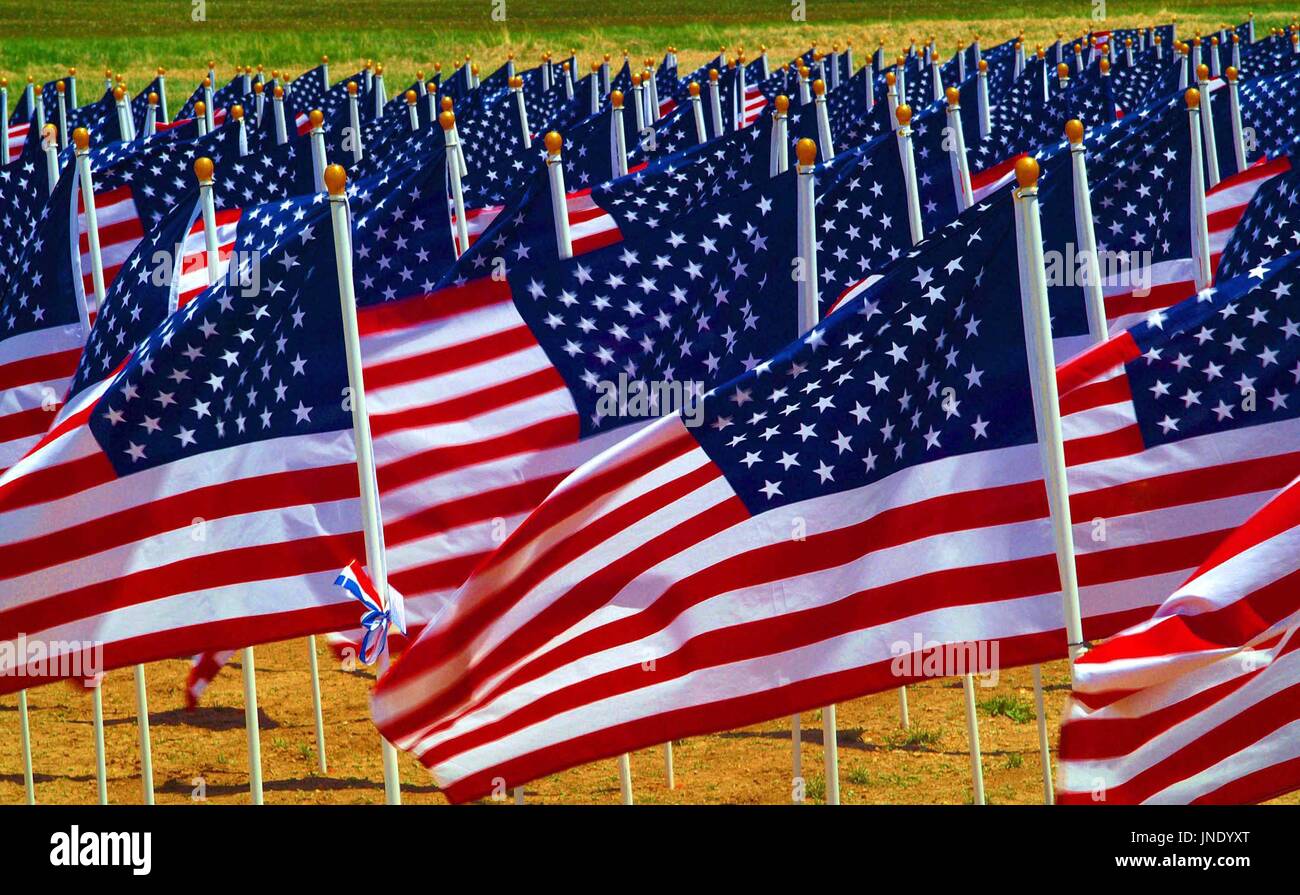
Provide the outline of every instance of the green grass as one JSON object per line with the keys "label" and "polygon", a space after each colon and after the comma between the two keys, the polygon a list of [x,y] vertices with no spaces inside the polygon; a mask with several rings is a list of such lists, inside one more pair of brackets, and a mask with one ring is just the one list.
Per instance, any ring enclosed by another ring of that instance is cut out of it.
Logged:
{"label": "green grass", "polygon": [[939,732],[914,727],[904,732],[891,734],[886,739],[886,745],[894,749],[914,750],[935,747],[939,742],[941,737]]}
{"label": "green grass", "polygon": [[997,694],[986,700],[978,702],[977,706],[980,711],[990,716],[1000,716],[1005,717],[1018,724],[1023,724],[1035,719],[1036,715],[1033,707],[1025,700],[1013,695]]}
{"label": "green grass", "polygon": [[[869,4],[856,0],[806,0],[806,21],[792,22],[790,0],[664,0],[614,5],[605,0],[504,0],[504,21],[494,20],[494,0],[354,0],[342,3],[268,3],[263,0],[206,0],[205,21],[193,21],[191,4],[182,0],[105,0],[40,4],[0,0],[0,73],[15,83],[30,73],[44,80],[64,74],[69,65],[79,66],[81,76],[98,83],[105,67],[126,75],[129,85],[141,85],[159,64],[177,76],[197,77],[211,57],[224,79],[236,64],[260,64],[299,73],[328,53],[339,76],[368,57],[384,62],[402,84],[437,60],[448,66],[467,52],[494,68],[511,49],[530,65],[544,49],[560,53],[575,48],[583,64],[604,52],[618,54],[628,46],[637,58],[677,45],[683,64],[696,64],[725,45],[743,44],[753,56],[760,42],[790,53],[812,41],[854,40],[863,57],[878,36],[897,48],[911,36],[937,34],[942,46],[967,39],[982,26],[1002,40],[1023,28],[1029,41],[1049,41],[1058,29],[1073,34],[1092,23],[1092,0],[1070,0],[1050,6],[1018,0],[886,0]],[[1286,22],[1296,13],[1296,3],[1189,0],[1175,5],[1147,0],[1113,0],[1106,5],[1109,25],[1144,24],[1179,15],[1187,30],[1243,20],[1251,8],[1264,26]]]}

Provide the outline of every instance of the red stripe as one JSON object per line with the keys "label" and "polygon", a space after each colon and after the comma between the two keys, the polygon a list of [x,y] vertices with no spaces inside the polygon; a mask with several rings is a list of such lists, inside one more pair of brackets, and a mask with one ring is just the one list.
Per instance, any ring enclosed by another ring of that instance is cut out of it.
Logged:
{"label": "red stripe", "polygon": [[622,240],[621,232],[610,217],[611,224],[610,228],[588,236],[582,237],[573,241],[573,249],[575,254],[583,254],[616,244]]}
{"label": "red stripe", "polygon": [[1244,494],[1263,492],[1274,493],[1283,488],[1300,473],[1300,451],[1192,469],[1131,481],[1091,491],[1071,494],[1070,501],[1073,519],[1111,518],[1160,508],[1189,505]]}
{"label": "red stripe", "polygon": [[[39,632],[94,616],[172,596],[193,593],[203,590],[314,573],[335,574],[364,550],[362,534],[358,532],[338,535],[321,535],[284,543],[259,545],[180,559],[106,581],[47,596],[37,601],[0,612],[0,636],[11,641],[21,632]],[[294,595],[286,595],[286,601],[295,599]]]}
{"label": "red stripe", "polygon": [[[106,207],[133,199],[130,187],[125,185],[111,190],[94,192],[96,209]],[[82,191],[78,190],[77,195],[77,212],[84,215],[85,209],[84,195]]]}
{"label": "red stripe", "polygon": [[[133,241],[137,241],[143,237],[144,229],[139,218],[134,217],[107,225],[97,224],[100,242],[101,250],[109,248],[118,244]],[[80,250],[83,255],[90,252],[88,232],[82,232],[79,237]]]}
{"label": "red stripe", "polygon": [[493,438],[461,445],[440,446],[425,451],[405,454],[400,459],[380,466],[378,472],[381,493],[389,492],[418,481],[465,467],[485,463],[505,457],[542,451],[563,445],[577,442],[580,433],[577,414],[571,414],[560,418],[547,420]]}
{"label": "red stripe", "polygon": [[[339,465],[268,474],[198,487],[184,492],[160,496],[112,514],[0,547],[0,580],[10,579],[189,526],[196,517],[211,520],[287,507],[346,499],[359,494],[354,464]],[[10,610],[0,610],[0,622],[24,608],[20,606]]]}
{"label": "red stripe", "polygon": [[0,365],[0,392],[26,385],[72,377],[75,372],[83,349],[77,348],[36,356]]}
{"label": "red stripe", "polygon": [[57,500],[116,479],[116,473],[106,456],[98,451],[86,457],[49,467],[38,468],[0,484],[0,513]]}
{"label": "red stripe", "polygon": [[452,286],[430,294],[414,296],[397,301],[368,306],[358,311],[360,334],[364,336],[410,328],[512,300],[509,284],[503,280],[498,282],[490,277],[483,277],[459,286]]}
{"label": "red stripe", "polygon": [[1067,466],[1074,466],[1102,460],[1141,453],[1146,447],[1137,423],[1113,431],[1091,436],[1072,438],[1064,443],[1064,453]]}
{"label": "red stripe", "polygon": [[384,528],[386,544],[393,546],[433,536],[448,530],[499,517],[505,517],[529,512],[536,508],[566,476],[568,472],[560,472],[539,478],[510,484],[496,489],[479,491],[457,499],[447,500],[403,518],[386,522]]}
{"label": "red stripe", "polygon": [[457,555],[421,565],[407,567],[390,574],[390,585],[409,598],[416,595],[450,591],[456,589],[468,579],[476,567],[491,551]]}
{"label": "red stripe", "polygon": [[1104,300],[1108,321],[1127,315],[1168,308],[1196,294],[1195,282],[1188,280],[1180,280],[1170,283],[1165,283],[1151,286],[1150,291],[1145,295],[1126,293],[1108,296]]}
{"label": "red stripe", "polygon": [[364,367],[365,383],[368,389],[375,390],[445,374],[502,357],[538,345],[530,330],[525,324],[502,332],[417,355],[383,362],[368,364]]}
{"label": "red stripe", "polygon": [[10,414],[0,416],[0,443],[43,434],[48,428],[61,404],[56,402],[50,408],[36,407]]}
{"label": "red stripe", "polygon": [[549,366],[504,382],[496,382],[452,399],[383,414],[371,414],[371,424],[374,437],[378,438],[400,431],[461,421],[565,387],[564,380],[554,368]]}
{"label": "red stripe", "polygon": [[1072,414],[1100,407],[1132,401],[1132,394],[1128,377],[1122,373],[1107,379],[1093,382],[1074,388],[1067,394],[1062,395],[1059,402],[1060,412],[1063,417]]}
{"label": "red stripe", "polygon": [[1087,350],[1057,367],[1056,373],[1059,393],[1063,400],[1074,390],[1100,376],[1117,366],[1139,357],[1141,352],[1129,331],[1125,332]]}
{"label": "red stripe", "polygon": [[984,170],[971,173],[972,188],[976,190],[991,185],[1011,173],[1018,161],[1022,158],[1028,157],[1028,153],[1020,153]]}

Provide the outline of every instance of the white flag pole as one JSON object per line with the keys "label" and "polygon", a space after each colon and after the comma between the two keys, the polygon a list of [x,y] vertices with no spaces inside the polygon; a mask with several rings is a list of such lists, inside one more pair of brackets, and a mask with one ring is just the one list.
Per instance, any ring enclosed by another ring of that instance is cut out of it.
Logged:
{"label": "white flag pole", "polygon": [[974,805],[986,805],[985,797],[978,724],[975,699],[973,675],[968,673],[963,676],[963,685],[972,778],[973,784],[972,793]]}
{"label": "white flag pole", "polygon": [[814,97],[814,102],[819,140],[823,157],[828,159],[834,157],[834,146],[830,126],[827,105],[825,82],[821,79],[816,79],[812,85]]}
{"label": "white flag pole", "polygon": [[[48,189],[52,195],[59,179],[60,173],[58,162],[58,138],[53,125],[48,125],[42,135],[42,148],[45,156],[47,173]],[[89,328],[88,314],[85,321],[88,334]],[[82,311],[86,310],[83,303]]]}
{"label": "white flag pole", "polygon": [[1039,740],[1040,762],[1043,784],[1044,804],[1054,804],[1054,791],[1047,723],[1045,708],[1044,690],[1042,684],[1041,666],[1036,664],[1032,668],[1032,673]]}
{"label": "white flag pole", "polygon": [[148,102],[144,127],[144,132],[146,136],[153,135],[157,130],[159,106],[158,107],[159,99],[157,92],[151,92],[148,96]]}
{"label": "white flag pole", "polygon": [[[367,410],[352,269],[352,244],[346,192],[346,173],[340,165],[329,165],[324,176],[330,196],[330,205],[349,380],[351,390],[354,444],[356,450],[367,566],[384,606],[391,606],[387,575],[386,558],[370,426]],[[382,744],[386,804],[401,804],[396,749],[384,738]]]}
{"label": "white flag pole", "polygon": [[991,129],[990,106],[988,88],[988,61],[981,59],[978,64],[977,89],[977,102],[978,122],[981,139],[988,138]]}
{"label": "white flag pole", "polygon": [[1062,432],[1043,254],[1037,188],[1039,166],[1035,159],[1026,156],[1016,163],[1018,208],[1022,297],[1027,340],[1031,346],[1034,371],[1031,377],[1032,394],[1035,406],[1062,592],[1063,612],[1071,667],[1084,648]]}
{"label": "white flag pole", "polygon": [[439,123],[443,130],[446,150],[446,162],[451,188],[456,231],[455,236],[455,249],[457,258],[469,249],[468,228],[464,203],[461,173],[456,159],[458,144],[456,137],[455,116],[452,111],[444,111],[439,116]]}
{"label": "white flag pole", "polygon": [[165,84],[166,77],[164,67],[159,67],[157,71],[159,106],[159,113],[163,122],[169,122],[168,106],[166,97]]}
{"label": "white flag pole", "polygon": [[770,171],[770,176],[775,176],[788,170],[788,138],[787,134],[788,120],[789,98],[782,93],[775,98],[773,116],[774,120],[771,132]]}
{"label": "white flag pole", "polygon": [[664,754],[666,781],[667,787],[670,790],[675,789],[675,778],[673,748],[673,744],[671,740],[664,743]]}
{"label": "white flag pole", "polygon": [[321,774],[329,773],[326,753],[320,680],[319,676],[316,639],[315,635],[309,635],[307,639],[309,658],[315,732],[318,757],[318,769]]}
{"label": "white flag pole", "polygon": [[1195,88],[1188,88],[1184,94],[1188,115],[1191,149],[1190,167],[1192,200],[1191,205],[1193,241],[1193,257],[1196,268],[1195,284],[1198,291],[1208,288],[1211,282],[1210,255],[1206,206],[1200,114],[1201,93]]}
{"label": "white flag pole", "polygon": [[692,107],[693,117],[697,140],[697,144],[704,144],[708,139],[702,107],[699,83],[691,82],[688,87],[689,101]]}
{"label": "white flag pole", "polygon": [[84,209],[84,214],[91,262],[94,297],[94,307],[85,309],[86,313],[101,308],[105,297],[105,289],[103,267],[96,213],[95,201],[88,148],[89,144],[89,132],[84,128],[78,128],[73,132],[77,170]]}
{"label": "white flag pole", "polygon": [[557,131],[550,131],[545,135],[544,142],[547,154],[546,159],[552,203],[553,218],[559,258],[564,259],[573,257],[562,161],[563,138]]}
{"label": "white flag pole", "polygon": [[405,95],[407,105],[409,126],[412,133],[416,132],[420,129],[417,102],[418,104],[418,93],[413,89],[409,89]]}
{"label": "white flag pole", "polygon": [[[61,148],[66,148],[67,130],[67,109],[65,92],[66,88],[63,81],[59,81],[56,85],[57,97],[57,103],[58,125],[60,137],[63,142]],[[8,160],[6,156],[2,161],[7,164]],[[3,126],[7,129],[7,122],[3,122]]]}
{"label": "white flag pole", "polygon": [[1065,133],[1070,144],[1076,236],[1085,264],[1083,290],[1090,337],[1095,344],[1107,339],[1107,325],[1100,269],[1091,207],[1090,192],[1086,169],[1086,151],[1083,144],[1084,126],[1078,119],[1072,119],[1065,125]]}
{"label": "white flag pole", "polygon": [[206,123],[206,104],[202,101],[196,101],[193,106],[196,126],[199,135],[202,136],[209,133],[209,129]]}
{"label": "white flag pole", "polygon": [[137,664],[134,668],[134,678],[137,707],[139,743],[141,759],[141,773],[144,804],[149,805],[155,804],[155,800],[148,702],[144,664]]}
{"label": "white flag pole", "polygon": [[792,777],[791,798],[793,803],[802,803],[804,799],[804,784],[803,780],[801,747],[802,743],[801,722],[801,716],[797,713],[791,716]]}
{"label": "white flag pole", "polygon": [[97,800],[100,805],[108,805],[104,732],[102,693],[101,689],[102,679],[102,674],[91,689],[92,711],[92,724],[96,764]]}
{"label": "white flag pole", "polygon": [[634,805],[630,764],[630,757],[628,753],[624,753],[618,757],[618,770],[619,774],[621,805]]}
{"label": "white flag pole", "polygon": [[610,133],[612,170],[614,178],[626,176],[628,172],[627,161],[626,139],[623,122],[624,111],[623,106],[623,93],[617,89],[609,93],[611,108],[611,135]]}
{"label": "white flag pole", "polygon": [[1209,89],[1209,69],[1204,63],[1197,67],[1197,78],[1201,101],[1201,119],[1205,164],[1205,169],[1208,173],[1208,187],[1212,188],[1218,184],[1220,180],[1215,133],[1213,125],[1212,95]]}
{"label": "white flag pole", "polygon": [[908,207],[910,234],[913,245],[918,244],[923,238],[922,223],[911,136],[910,121],[913,113],[909,105],[902,104],[897,107],[895,114],[899,127],[896,133]]}
{"label": "white flag pole", "polygon": [[288,142],[288,135],[284,104],[284,91],[282,86],[278,84],[273,88],[273,112],[277,146]]}
{"label": "white flag pole", "polygon": [[8,122],[9,118],[7,78],[0,78],[0,165],[9,164],[9,143]]}
{"label": "white flag pole", "polygon": [[313,109],[309,114],[310,131],[309,136],[312,158],[315,189],[319,192],[325,191],[324,172],[327,162],[323,123],[323,112],[319,109]]}
{"label": "white flag pole", "polygon": [[251,803],[255,805],[263,805],[262,770],[260,752],[260,731],[254,660],[254,650],[250,647],[242,649],[242,674],[245,708],[245,720],[249,761],[249,782]]}
{"label": "white flag pole", "polygon": [[720,137],[723,133],[723,122],[719,86],[719,73],[717,69],[709,69],[709,91],[711,106],[711,120],[713,131],[713,137]]}
{"label": "white flag pole", "polygon": [[524,150],[532,149],[532,141],[523,91],[523,79],[519,76],[514,76],[509,79],[509,88],[514,97],[520,130],[521,140]]}
{"label": "white flag pole", "polygon": [[349,110],[349,125],[351,129],[349,136],[352,149],[354,164],[362,160],[364,152],[360,120],[358,93],[358,87],[355,81],[350,81],[347,87]]}
{"label": "white flag pole", "polygon": [[960,113],[960,91],[955,87],[949,87],[945,93],[947,104],[947,120],[951,136],[950,160],[955,192],[959,199],[959,211],[963,211],[973,206],[973,196],[963,128]]}
{"label": "white flag pole", "polygon": [[[18,692],[18,700],[21,756],[23,764],[23,774],[26,805],[35,805],[34,777],[33,773],[31,743],[28,712],[28,699],[26,690]],[[0,118],[0,126],[7,126],[7,120]]]}
{"label": "white flag pole", "polygon": [[1238,69],[1234,66],[1230,66],[1226,71],[1226,78],[1228,83],[1229,105],[1229,110],[1236,168],[1238,173],[1244,171],[1247,166],[1247,159],[1245,147],[1240,105],[1238,77]]}
{"label": "white flag pole", "polygon": [[[796,143],[797,171],[797,221],[798,247],[803,263],[802,275],[799,280],[798,328],[801,335],[810,331],[818,322],[820,315],[815,209],[816,200],[815,183],[815,166],[818,150],[816,143],[806,138]],[[828,805],[840,805],[838,747],[835,705],[828,705],[822,710],[825,784],[825,800]]]}

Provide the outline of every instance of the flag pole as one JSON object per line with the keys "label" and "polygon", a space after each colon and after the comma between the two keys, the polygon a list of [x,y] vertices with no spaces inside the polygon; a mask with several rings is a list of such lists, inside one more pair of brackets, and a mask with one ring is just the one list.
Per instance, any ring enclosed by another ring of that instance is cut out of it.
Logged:
{"label": "flag pole", "polygon": [[[28,712],[28,699],[26,689],[18,692],[21,758],[22,756],[25,797],[25,804],[30,805],[35,805],[34,777],[33,773],[31,743]],[[7,126],[7,120],[0,119],[0,126]]]}
{"label": "flag pole", "polygon": [[896,108],[895,115],[898,122],[897,139],[904,178],[911,240],[914,246],[923,239],[922,223],[911,138],[912,132],[909,125],[912,118],[912,111],[909,105],[901,104]]}
{"label": "flag pole", "polygon": [[675,776],[674,767],[673,744],[671,740],[664,742],[664,754],[666,781],[667,787],[670,790],[675,789]]}
{"label": "flag pole", "polygon": [[709,86],[711,106],[711,120],[714,138],[721,136],[723,132],[723,121],[720,102],[719,73],[716,68],[709,70]]}
{"label": "flag pole", "polygon": [[973,206],[973,197],[963,128],[960,113],[960,91],[955,87],[950,87],[944,92],[947,103],[947,121],[952,137],[950,156],[952,174],[954,181],[955,192],[959,199],[959,213]]}
{"label": "flag pole", "polygon": [[349,111],[349,121],[351,129],[350,140],[352,147],[353,159],[354,163],[358,163],[362,160],[364,151],[362,146],[358,93],[358,87],[355,81],[350,81],[347,87]]}
{"label": "flag pole", "polygon": [[1071,668],[1084,647],[1059,402],[1043,254],[1037,187],[1039,167],[1035,159],[1026,156],[1016,163],[1020,251],[1024,316],[1028,339],[1033,348],[1034,373],[1031,377],[1032,394],[1039,423],[1040,440],[1062,593],[1063,613]]}
{"label": "flag pole", "polygon": [[573,256],[562,163],[563,138],[557,131],[551,131],[546,134],[544,141],[547,153],[546,159],[552,203],[553,218],[559,257],[564,260]]}
{"label": "flag pole", "polygon": [[284,105],[284,88],[278,83],[273,90],[273,112],[277,146],[288,142],[288,136]]}
{"label": "flag pole", "polygon": [[141,760],[141,777],[144,805],[155,805],[155,800],[148,700],[144,664],[137,664],[134,668],[134,678],[137,707],[139,741]]}
{"label": "flag pole", "polygon": [[9,161],[9,154],[10,146],[8,128],[9,113],[8,108],[8,83],[7,78],[0,78],[0,165],[7,165]]}
{"label": "flag pole", "polygon": [[[66,88],[63,80],[56,83],[58,124],[59,134],[62,141],[61,148],[66,148],[67,130],[67,109],[65,92]],[[7,122],[3,122],[3,126],[7,129]],[[7,164],[8,160],[6,157],[2,162]]]}
{"label": "flag pole", "polygon": [[319,109],[313,109],[309,114],[310,131],[309,136],[312,158],[315,190],[322,193],[326,189],[323,177],[325,168],[327,164],[326,149],[324,138],[323,119],[323,112]]}
{"label": "flag pole", "polygon": [[157,130],[159,106],[159,98],[157,92],[150,92],[148,96],[144,132],[146,136],[153,135]]}
{"label": "flag pole", "polygon": [[701,145],[708,141],[702,107],[699,83],[691,82],[688,87],[689,101],[692,107],[697,143]]}
{"label": "flag pole", "polygon": [[770,176],[775,176],[788,170],[788,139],[787,135],[789,98],[782,93],[774,99],[774,123],[771,131]]}
{"label": "flag pole", "polygon": [[1070,146],[1075,216],[1076,239],[1083,253],[1085,266],[1083,289],[1090,337],[1095,344],[1107,339],[1107,323],[1091,206],[1090,191],[1086,168],[1086,151],[1083,144],[1084,126],[1077,118],[1066,122],[1065,131]]}
{"label": "flag pole", "polygon": [[826,96],[826,86],[824,80],[818,79],[813,82],[812,87],[813,91],[819,141],[820,141],[823,158],[829,159],[834,157],[834,147],[830,127]]}
{"label": "flag pole", "polygon": [[420,129],[417,102],[418,104],[418,94],[413,88],[406,92],[405,97],[407,104],[409,126],[412,133],[416,132]]}
{"label": "flag pole", "polygon": [[[326,169],[324,177],[330,196],[330,206],[349,381],[351,388],[354,442],[357,458],[366,558],[371,577],[385,606],[391,606],[378,490],[369,418],[367,412],[352,266],[352,244],[346,192],[346,174],[342,166],[335,164]],[[400,804],[401,800],[396,751],[386,739],[381,738],[386,804]]]}
{"label": "flag pole", "polygon": [[[797,245],[803,264],[802,275],[798,281],[798,329],[801,336],[807,333],[818,323],[820,315],[815,209],[816,204],[815,181],[815,166],[818,150],[815,141],[805,138],[796,143],[797,171]],[[832,703],[822,710],[825,783],[825,802],[830,805],[840,805],[838,750],[836,708]]]}
{"label": "flag pole", "polygon": [[1241,115],[1238,78],[1238,69],[1234,66],[1229,66],[1225,73],[1228,84],[1229,102],[1229,110],[1235,160],[1238,174],[1247,168],[1247,161]]}
{"label": "flag pole", "polygon": [[624,97],[621,91],[615,90],[609,93],[611,108],[611,148],[613,177],[619,177],[626,176],[628,172],[627,161],[626,139],[623,122],[624,111],[623,106]]}
{"label": "flag pole", "polygon": [[95,682],[91,691],[92,709],[92,724],[96,763],[97,798],[100,805],[108,805],[103,709],[101,686],[102,674]]}
{"label": "flag pole", "polygon": [[1201,100],[1201,113],[1202,137],[1206,170],[1208,174],[1208,187],[1212,188],[1218,184],[1220,180],[1215,133],[1213,125],[1212,95],[1209,89],[1209,69],[1204,63],[1197,67],[1197,79]]}
{"label": "flag pole", "polygon": [[1041,666],[1036,664],[1032,666],[1032,674],[1039,741],[1040,763],[1043,784],[1044,804],[1054,804],[1054,790],[1046,714],[1044,693],[1042,682]]}
{"label": "flag pole", "polygon": [[[975,700],[973,675],[967,672],[963,677],[963,685],[971,768],[973,787],[972,793],[974,805],[986,805],[985,797],[978,723]],[[981,64],[987,64],[982,59]]]}
{"label": "flag pole", "polygon": [[458,143],[456,136],[455,115],[450,111],[444,111],[439,116],[438,121],[444,133],[448,176],[451,186],[456,231],[455,238],[455,248],[457,257],[465,253],[469,248],[466,214],[463,198],[463,190],[460,171],[456,159]]}
{"label": "flag pole", "polygon": [[204,136],[210,132],[206,122],[206,104],[202,101],[196,101],[193,106],[195,123],[199,135]]}
{"label": "flag pole", "polygon": [[525,99],[522,88],[523,84],[522,76],[511,76],[508,83],[510,91],[514,96],[523,148],[527,150],[532,148],[532,140],[528,120]]}
{"label": "flag pole", "polygon": [[1201,95],[1197,88],[1188,88],[1184,94],[1190,130],[1191,156],[1189,160],[1191,178],[1192,206],[1193,256],[1196,267],[1195,285],[1198,292],[1209,287],[1211,281],[1210,256],[1201,135],[1201,127],[1199,122]]}
{"label": "flag pole", "polygon": [[318,756],[318,767],[321,774],[329,773],[326,753],[320,680],[319,676],[316,639],[315,635],[309,635],[307,639],[309,658],[315,732]]}
{"label": "flag pole", "polygon": [[977,89],[977,106],[979,129],[981,139],[987,139],[991,130],[990,107],[988,89],[988,61],[981,59],[978,64]]}
{"label": "flag pole", "polygon": [[[93,310],[101,309],[105,296],[104,275],[88,147],[89,143],[89,132],[84,128],[77,128],[73,133],[77,171],[80,183],[88,241],[89,252],[91,256],[92,279],[95,303]],[[86,306],[87,321],[82,321],[89,325],[89,313],[92,309]]]}

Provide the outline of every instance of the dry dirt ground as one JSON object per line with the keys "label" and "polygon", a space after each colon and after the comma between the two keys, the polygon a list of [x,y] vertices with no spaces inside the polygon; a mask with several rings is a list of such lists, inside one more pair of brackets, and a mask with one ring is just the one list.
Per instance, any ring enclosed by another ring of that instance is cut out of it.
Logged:
{"label": "dry dirt ground", "polygon": [[[320,651],[328,773],[318,773],[305,639],[259,647],[255,652],[266,803],[361,804],[383,802],[380,744],[367,712],[367,695],[374,678],[365,670],[343,671],[321,644]],[[842,802],[847,803],[965,803],[971,800],[971,776],[960,680],[952,678],[909,688],[910,732],[900,729],[898,697],[893,691],[838,706]],[[236,662],[210,688],[197,712],[182,709],[186,662],[170,661],[147,666],[155,782],[158,803],[247,803],[248,769],[240,668]],[[786,803],[791,799],[791,738],[788,718],[674,743],[676,788],[667,789],[662,747],[646,749],[631,756],[635,801],[644,804]],[[1034,804],[1043,799],[1030,670],[1004,672],[995,688],[977,687],[985,784],[988,802]],[[96,794],[90,696],[60,684],[29,692],[37,799],[43,803],[94,803]],[[116,804],[142,801],[133,678],[129,668],[110,673],[103,684],[109,799]],[[568,770],[527,785],[527,803],[617,803],[621,797],[615,759]],[[16,696],[0,698],[0,805],[23,801]],[[803,718],[802,758],[809,803],[825,798],[820,712]],[[429,774],[409,756],[400,756],[404,803],[446,804]],[[1068,688],[1068,674],[1063,662],[1043,667],[1052,749]],[[1280,801],[1300,803],[1295,793]]]}

